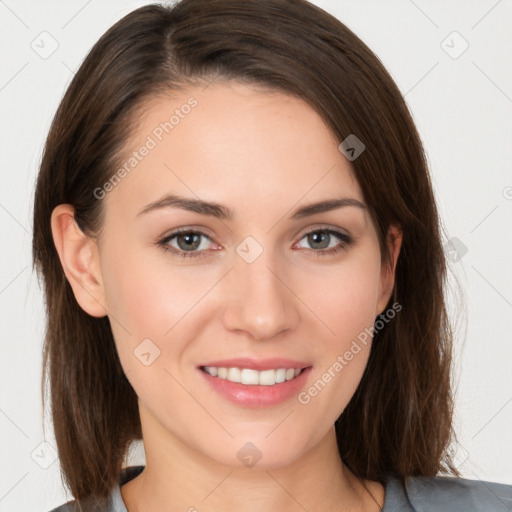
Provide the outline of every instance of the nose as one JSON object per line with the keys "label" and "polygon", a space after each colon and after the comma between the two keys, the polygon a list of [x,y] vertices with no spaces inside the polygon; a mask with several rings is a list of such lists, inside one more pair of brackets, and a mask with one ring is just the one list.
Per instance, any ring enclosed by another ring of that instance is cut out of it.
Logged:
{"label": "nose", "polygon": [[243,258],[236,256],[234,266],[225,283],[226,288],[227,303],[223,317],[224,324],[227,330],[243,332],[253,340],[269,340],[286,330],[293,330],[299,322],[299,312],[297,308],[297,299],[286,281],[286,275],[275,265],[274,261],[265,250],[255,261],[248,263]]}

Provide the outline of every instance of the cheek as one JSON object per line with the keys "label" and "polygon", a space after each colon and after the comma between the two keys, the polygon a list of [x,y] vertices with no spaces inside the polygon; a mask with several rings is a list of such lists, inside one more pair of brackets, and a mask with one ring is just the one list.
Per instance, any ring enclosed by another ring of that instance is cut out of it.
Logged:
{"label": "cheek", "polygon": [[153,350],[153,356],[160,350],[162,336],[170,328],[172,319],[168,314],[168,310],[172,309],[173,295],[168,292],[164,297],[163,292],[165,288],[162,282],[162,276],[157,276],[155,268],[146,261],[128,244],[118,244],[123,246],[123,251],[112,243],[105,247],[102,256],[102,265],[103,283],[111,327],[121,361],[127,373],[132,369],[135,362],[134,351],[145,340],[151,340],[157,348]]}
{"label": "cheek", "polygon": [[113,250],[109,252],[105,251],[102,265],[105,294],[112,329],[121,361],[126,371],[135,368],[140,369],[140,364],[133,356],[142,342],[149,339],[156,346],[153,350],[160,353],[153,366],[172,367],[175,361],[179,361],[189,340],[193,339],[202,324],[199,315],[202,319],[209,303],[207,295],[219,278],[213,271],[200,271],[197,267],[173,266],[165,262],[165,258],[149,258],[143,251],[131,250],[127,248],[122,258],[114,257],[117,253]]}
{"label": "cheek", "polygon": [[332,348],[342,350],[364,329],[373,326],[377,311],[380,286],[380,259],[379,254],[374,252],[373,248],[363,251],[353,252],[349,257],[338,265],[321,268],[308,276],[308,280],[303,282],[302,287],[304,300],[318,316],[319,321],[323,324],[324,338]]}
{"label": "cheek", "polygon": [[315,359],[320,362],[315,369],[308,386],[299,400],[315,418],[322,417],[326,418],[328,423],[335,421],[347,405],[359,384],[367,364],[372,342],[371,330],[376,316],[380,279],[380,259],[373,250],[361,251],[338,266],[331,267],[322,274],[317,273],[314,280],[318,285],[315,292],[310,292],[307,299],[312,305],[311,310],[319,312],[319,319],[323,325],[316,328],[325,334],[315,336]]}
{"label": "cheek", "polygon": [[113,244],[105,248],[102,257],[102,265],[103,281],[109,314],[123,324],[133,336],[144,337],[156,336],[160,338],[171,328],[177,317],[184,315],[185,305],[190,302],[187,297],[194,295],[193,284],[188,275],[166,266],[153,255],[158,249],[143,249],[131,246],[125,241],[122,252]]}
{"label": "cheek", "polygon": [[[152,336],[164,328],[155,323],[158,311],[168,300],[163,300],[151,269],[144,265],[143,261],[135,259],[123,258],[106,265],[106,276],[104,280],[105,295],[110,316],[123,326],[132,336]],[[146,331],[150,326],[152,332]]]}

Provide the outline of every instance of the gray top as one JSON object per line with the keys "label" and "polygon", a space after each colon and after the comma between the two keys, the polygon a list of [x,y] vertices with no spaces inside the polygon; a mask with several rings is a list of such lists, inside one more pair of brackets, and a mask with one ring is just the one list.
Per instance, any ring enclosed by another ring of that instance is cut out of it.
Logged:
{"label": "gray top", "polygon": [[[508,485],[490,482],[449,477],[408,477],[403,484],[399,479],[389,479],[385,485],[385,500],[382,512],[512,512],[512,485]],[[121,497],[120,487],[141,473],[145,466],[130,466],[122,470],[118,484],[113,490],[106,505],[100,505],[95,500],[82,505],[82,512],[128,512]],[[53,512],[78,512],[79,508],[72,501],[50,511]]]}

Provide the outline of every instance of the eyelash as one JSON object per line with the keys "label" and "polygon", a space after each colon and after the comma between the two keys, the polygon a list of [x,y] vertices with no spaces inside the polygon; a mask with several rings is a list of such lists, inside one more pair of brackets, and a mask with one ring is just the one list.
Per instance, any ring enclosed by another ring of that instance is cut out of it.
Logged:
{"label": "eyelash", "polygon": [[[207,251],[205,250],[195,252],[178,250],[167,244],[179,234],[194,234],[199,235],[211,240],[209,236],[202,232],[184,228],[180,228],[158,241],[158,245],[162,247],[163,250],[181,258],[199,258],[207,256]],[[341,243],[338,245],[329,249],[322,249],[318,250],[312,249],[302,249],[308,253],[312,253],[316,256],[321,257],[335,254],[351,245],[352,241],[351,237],[334,229],[326,228],[317,228],[305,233],[300,240],[313,233],[319,232],[328,234],[340,239]]]}

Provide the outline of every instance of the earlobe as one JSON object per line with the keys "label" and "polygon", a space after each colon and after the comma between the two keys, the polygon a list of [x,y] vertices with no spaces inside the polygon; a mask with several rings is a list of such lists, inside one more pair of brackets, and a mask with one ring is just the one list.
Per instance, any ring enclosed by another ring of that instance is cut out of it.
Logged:
{"label": "earlobe", "polygon": [[383,313],[393,291],[395,280],[395,272],[398,258],[401,248],[403,238],[403,234],[401,228],[393,224],[388,230],[387,239],[388,248],[391,262],[384,260],[381,267],[381,273],[380,294],[378,308],[378,314]]}
{"label": "earlobe", "polygon": [[51,226],[54,243],[64,272],[79,305],[88,314],[95,317],[102,317],[107,315],[106,306],[99,262],[99,255],[95,239],[84,234],[75,221],[73,205],[61,204],[53,210],[51,218]]}

